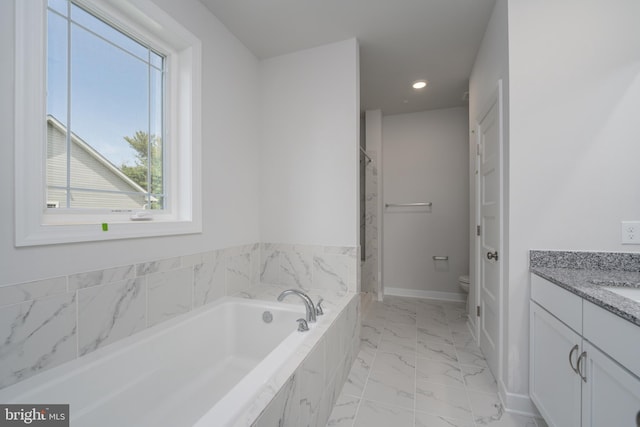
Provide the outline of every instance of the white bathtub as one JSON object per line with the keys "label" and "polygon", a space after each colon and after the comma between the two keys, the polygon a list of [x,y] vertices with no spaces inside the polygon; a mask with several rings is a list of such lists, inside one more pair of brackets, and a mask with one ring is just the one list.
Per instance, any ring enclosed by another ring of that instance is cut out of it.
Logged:
{"label": "white bathtub", "polygon": [[[304,304],[295,305],[226,297],[213,304],[161,324],[66,364],[47,371],[0,391],[0,402],[42,404],[69,403],[72,426],[215,426],[234,425],[255,399],[260,390],[286,360],[299,349],[307,333],[298,333],[296,319],[304,316]],[[273,314],[272,323],[265,323],[262,316],[266,310]]]}

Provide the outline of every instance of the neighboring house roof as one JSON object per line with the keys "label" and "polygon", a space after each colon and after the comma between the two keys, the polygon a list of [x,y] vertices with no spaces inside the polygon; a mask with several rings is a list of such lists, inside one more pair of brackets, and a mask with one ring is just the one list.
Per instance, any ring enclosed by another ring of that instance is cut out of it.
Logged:
{"label": "neighboring house roof", "polygon": [[[146,194],[147,191],[125,174],[117,167],[85,141],[73,132],[71,132],[71,141],[90,155],[128,185],[135,191]],[[51,115],[47,115],[47,123],[66,135],[67,131],[66,127],[61,122]],[[156,200],[153,196],[151,200]]]}

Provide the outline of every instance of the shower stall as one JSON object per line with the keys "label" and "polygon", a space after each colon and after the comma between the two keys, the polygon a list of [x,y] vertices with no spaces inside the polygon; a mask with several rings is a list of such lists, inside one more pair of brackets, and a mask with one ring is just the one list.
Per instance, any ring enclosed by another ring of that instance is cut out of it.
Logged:
{"label": "shower stall", "polygon": [[380,176],[381,122],[382,117],[380,110],[365,112],[362,125],[360,152],[360,236],[361,258],[361,291],[369,294],[374,299],[382,300],[381,265],[381,226],[380,187],[381,183]]}

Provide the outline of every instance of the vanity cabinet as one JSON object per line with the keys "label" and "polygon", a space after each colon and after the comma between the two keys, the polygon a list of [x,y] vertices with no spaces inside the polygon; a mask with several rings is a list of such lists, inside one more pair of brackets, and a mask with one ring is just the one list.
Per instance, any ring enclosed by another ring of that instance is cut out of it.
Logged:
{"label": "vanity cabinet", "polygon": [[[581,343],[581,337],[538,305],[532,302],[530,316],[530,327],[531,331],[530,342],[531,349],[530,370],[530,396],[545,419],[549,426],[581,427],[581,380],[574,370],[575,363]],[[571,366],[568,358],[574,359]]]}
{"label": "vanity cabinet", "polygon": [[640,380],[631,374],[612,359],[585,340],[582,348],[588,355],[584,369],[587,376],[582,385],[582,426],[596,427],[615,426],[623,426],[636,427],[636,416],[640,411]]}
{"label": "vanity cabinet", "polygon": [[[633,339],[640,340],[640,328],[539,277],[532,274],[530,313],[530,395],[549,427],[575,427],[586,426],[593,427],[624,426],[635,427],[636,417],[640,409],[640,380],[636,375],[634,361],[640,357],[640,353],[635,353]],[[622,359],[633,357],[631,372],[608,354],[608,348]],[[583,305],[591,304],[584,312],[585,318],[583,323]],[[620,334],[621,329],[632,335]]]}

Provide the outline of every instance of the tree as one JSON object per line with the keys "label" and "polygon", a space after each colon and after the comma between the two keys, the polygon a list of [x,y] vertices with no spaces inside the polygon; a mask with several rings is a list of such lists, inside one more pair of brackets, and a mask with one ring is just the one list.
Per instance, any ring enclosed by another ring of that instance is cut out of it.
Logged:
{"label": "tree", "polygon": [[[150,180],[151,186],[150,193],[158,195],[163,193],[162,142],[160,137],[153,135],[149,139],[149,133],[142,131],[136,131],[133,136],[125,136],[124,139],[131,147],[136,152],[135,165],[122,164],[121,171],[144,189],[149,191],[148,185]],[[153,209],[162,208],[161,203],[153,201],[151,208]],[[150,165],[150,174],[148,172]]]}

